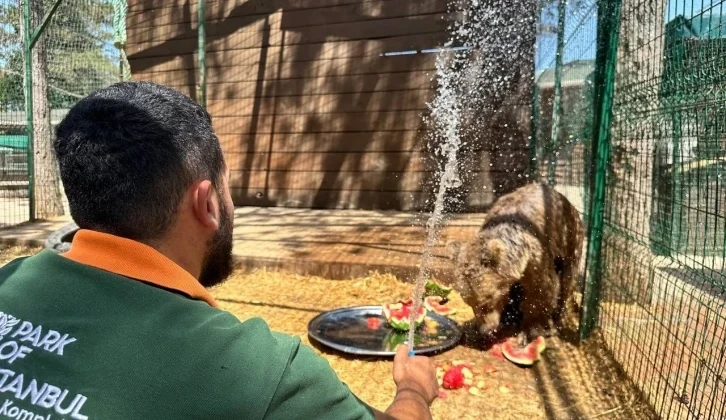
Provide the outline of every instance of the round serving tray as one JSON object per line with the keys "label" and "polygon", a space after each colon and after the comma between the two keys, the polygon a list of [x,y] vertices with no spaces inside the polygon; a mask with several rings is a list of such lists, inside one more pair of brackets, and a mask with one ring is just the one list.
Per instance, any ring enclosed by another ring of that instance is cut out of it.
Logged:
{"label": "round serving tray", "polygon": [[[408,343],[408,332],[399,332],[395,330],[387,323],[380,306],[359,306],[333,310],[320,314],[311,320],[308,325],[308,333],[311,339],[323,345],[347,354],[370,356],[394,356],[397,345]],[[458,324],[449,318],[430,312],[426,316],[428,322],[424,322],[417,330],[415,336],[415,353],[423,355],[443,352],[456,346],[461,339],[462,331]],[[369,321],[369,318],[374,318],[379,321]]]}

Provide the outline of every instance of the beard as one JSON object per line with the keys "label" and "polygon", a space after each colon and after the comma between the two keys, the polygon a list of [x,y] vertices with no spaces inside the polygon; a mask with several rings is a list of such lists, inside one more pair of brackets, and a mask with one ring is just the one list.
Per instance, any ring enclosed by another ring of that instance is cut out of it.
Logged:
{"label": "beard", "polygon": [[232,255],[233,239],[233,222],[227,212],[223,211],[220,221],[220,225],[215,235],[210,241],[208,249],[204,259],[200,276],[199,281],[203,287],[208,288],[222,283],[229,277],[233,270],[233,259]]}

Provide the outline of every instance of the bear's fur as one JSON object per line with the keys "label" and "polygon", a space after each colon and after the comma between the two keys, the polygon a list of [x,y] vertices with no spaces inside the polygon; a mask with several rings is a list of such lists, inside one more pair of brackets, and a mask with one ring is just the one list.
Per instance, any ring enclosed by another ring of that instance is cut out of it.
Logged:
{"label": "bear's fur", "polygon": [[550,336],[560,329],[564,317],[573,303],[573,293],[578,275],[584,237],[584,229],[579,213],[565,197],[550,187],[539,183],[531,183],[503,196],[494,203],[476,237],[466,244],[452,243],[455,281],[453,285],[473,309],[482,334],[491,338],[501,332],[508,314],[517,313],[514,325],[522,345],[538,336]]}

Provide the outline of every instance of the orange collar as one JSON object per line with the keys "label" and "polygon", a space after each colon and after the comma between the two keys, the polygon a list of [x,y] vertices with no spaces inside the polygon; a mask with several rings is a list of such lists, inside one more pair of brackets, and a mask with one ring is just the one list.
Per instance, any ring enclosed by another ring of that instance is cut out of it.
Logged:
{"label": "orange collar", "polygon": [[81,229],[73,237],[71,249],[62,255],[76,262],[94,267],[120,275],[169,289],[179,291],[192,298],[202,300],[214,307],[219,306],[209,292],[188,272],[168,258],[150,246],[128,239],[96,231]]}

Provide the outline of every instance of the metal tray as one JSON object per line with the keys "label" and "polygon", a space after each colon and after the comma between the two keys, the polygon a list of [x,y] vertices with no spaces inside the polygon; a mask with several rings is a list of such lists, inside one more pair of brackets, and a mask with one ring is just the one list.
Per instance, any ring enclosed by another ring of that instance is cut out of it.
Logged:
{"label": "metal tray", "polygon": [[[397,345],[408,341],[408,332],[397,332],[387,323],[380,306],[360,306],[333,310],[320,314],[311,320],[308,325],[308,333],[311,339],[323,345],[347,354],[370,356],[394,356]],[[416,330],[414,351],[418,354],[440,353],[457,345],[462,335],[461,329],[457,323],[446,317],[429,312],[425,318],[438,322],[437,330],[433,332],[425,322]],[[369,329],[368,324],[368,318],[376,318],[380,320],[380,327],[376,329]]]}

